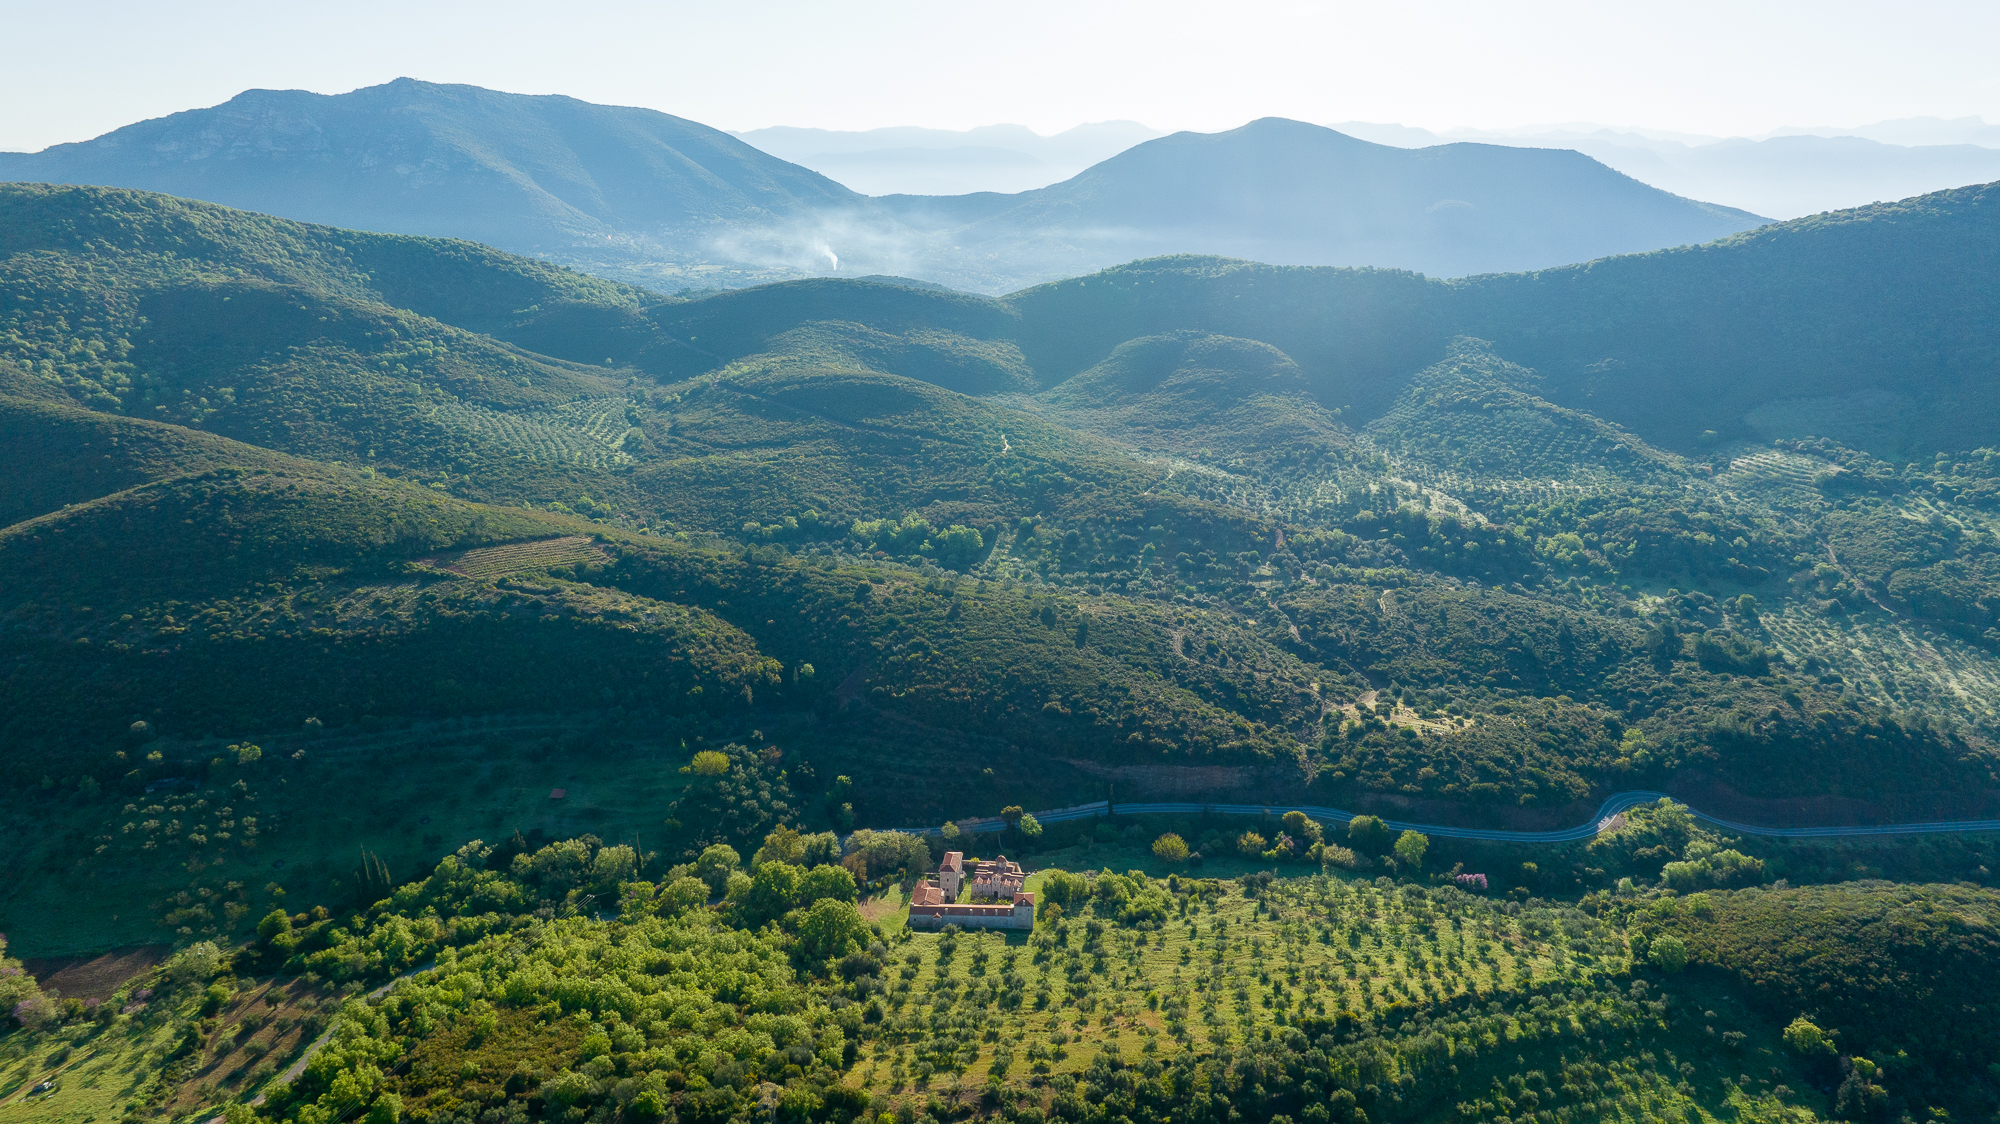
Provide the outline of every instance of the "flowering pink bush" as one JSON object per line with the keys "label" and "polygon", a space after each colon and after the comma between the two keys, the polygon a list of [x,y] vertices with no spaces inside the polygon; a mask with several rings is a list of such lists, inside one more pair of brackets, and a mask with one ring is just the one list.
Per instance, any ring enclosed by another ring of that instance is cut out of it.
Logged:
{"label": "flowering pink bush", "polygon": [[55,1014],[55,1006],[42,996],[36,995],[16,1003],[12,1011],[12,1016],[15,1022],[27,1029],[36,1029]]}
{"label": "flowering pink bush", "polygon": [[1468,889],[1477,889],[1483,891],[1488,890],[1488,883],[1487,876],[1482,873],[1462,873],[1455,876],[1455,881],[1460,887]]}

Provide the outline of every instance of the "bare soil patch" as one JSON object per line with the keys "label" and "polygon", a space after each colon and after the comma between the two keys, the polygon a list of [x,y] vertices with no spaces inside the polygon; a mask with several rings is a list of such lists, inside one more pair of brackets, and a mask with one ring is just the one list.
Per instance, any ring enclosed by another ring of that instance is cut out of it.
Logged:
{"label": "bare soil patch", "polygon": [[520,571],[581,563],[603,562],[606,557],[589,536],[577,535],[484,547],[435,555],[418,560],[420,564],[474,578],[489,578]]}
{"label": "bare soil patch", "polygon": [[164,945],[148,945],[113,950],[95,955],[28,959],[23,961],[24,968],[45,989],[54,989],[64,998],[107,1000],[126,981],[149,971],[166,958],[172,948]]}

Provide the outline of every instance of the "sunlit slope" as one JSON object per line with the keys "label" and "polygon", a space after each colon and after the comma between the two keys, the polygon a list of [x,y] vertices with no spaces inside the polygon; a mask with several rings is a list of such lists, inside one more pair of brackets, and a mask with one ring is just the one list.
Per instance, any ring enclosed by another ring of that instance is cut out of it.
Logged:
{"label": "sunlit slope", "polygon": [[[82,714],[109,731],[141,717],[180,733],[234,725],[290,728],[311,715],[336,723],[368,713],[447,713],[523,708],[553,711],[605,704],[601,694],[578,697],[569,685],[579,675],[620,697],[675,711],[689,706],[692,687],[735,693],[744,675],[768,677],[749,638],[699,611],[574,583],[513,590],[504,565],[475,580],[449,571],[454,551],[587,535],[591,525],[557,514],[466,503],[427,489],[347,470],[294,462],[273,467],[223,468],[144,484],[0,531],[7,645],[17,654],[6,676],[18,736],[40,735]],[[609,556],[594,547],[549,560],[516,550],[519,573],[600,564]]]}
{"label": "sunlit slope", "polygon": [[815,208],[849,206],[862,198],[819,174],[777,159],[715,129],[653,110],[596,105],[561,96],[531,96],[404,78],[336,96],[297,90],[250,90],[220,105],[136,123],[89,141],[0,156],[0,178],[127,187],[197,198],[301,220],[376,231],[475,239],[519,252],[565,250],[616,233],[628,237],[698,234],[720,222],[776,219]]}
{"label": "sunlit slope", "polygon": [[[1755,439],[1833,436],[1884,455],[1907,456],[1986,445],[2000,417],[2000,344],[1991,327],[2000,317],[2000,185],[1982,185],[1794,220],[1705,245],[1618,258],[1527,275],[1476,279],[1456,288],[1456,322],[1468,333],[1492,340],[1501,355],[1542,373],[1556,402],[1595,413],[1672,447],[1688,448],[1706,431]],[[1828,433],[1825,424],[1845,421],[1848,432]]]}
{"label": "sunlit slope", "polygon": [[1414,150],[1378,145],[1304,122],[1267,117],[1219,134],[1180,133],[1139,144],[1064,182],[1014,196],[982,197],[994,210],[950,231],[955,246],[1087,269],[1091,264],[1175,252],[1212,253],[1287,264],[1396,267],[1445,277],[1531,268],[1712,239],[1764,224],[1757,215],[1674,196],[1638,182],[1574,151],[1457,144]]}
{"label": "sunlit slope", "polygon": [[1053,419],[1150,448],[1212,460],[1279,455],[1313,455],[1351,442],[1338,414],[1318,404],[1299,365],[1277,349],[1256,341],[1184,331],[1127,341],[1102,362],[1039,396],[1040,407]]}

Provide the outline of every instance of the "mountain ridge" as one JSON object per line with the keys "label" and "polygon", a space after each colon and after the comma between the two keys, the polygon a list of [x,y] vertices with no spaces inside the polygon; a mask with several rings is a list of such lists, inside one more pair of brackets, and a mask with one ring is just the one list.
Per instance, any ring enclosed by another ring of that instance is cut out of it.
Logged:
{"label": "mountain ridge", "polygon": [[[1266,117],[1220,134],[1177,133],[1134,146],[1062,183],[1012,196],[981,195],[961,201],[895,198],[894,204],[917,221],[964,223],[950,233],[955,242],[986,248],[997,242],[1100,246],[1096,256],[1126,259],[1169,253],[1209,253],[1283,264],[1396,266],[1443,277],[1529,269],[1721,237],[1766,223],[1757,215],[1670,196],[1576,153],[1466,144],[1419,150],[1395,149],[1301,122]],[[1505,215],[1483,223],[1486,211]]]}
{"label": "mountain ridge", "polygon": [[[715,218],[786,217],[809,203],[849,206],[861,198],[819,175],[767,155],[722,131],[649,109],[598,105],[559,95],[523,95],[403,78],[333,96],[297,90],[251,90],[213,108],[190,110],[124,127],[93,140],[55,146],[34,154],[0,153],[0,178],[15,178],[28,171],[67,176],[116,176],[132,186],[267,211],[284,199],[292,217],[350,228],[461,238],[547,252],[614,235],[679,237]],[[459,200],[438,200],[436,189],[454,176],[464,186]],[[234,181],[217,169],[240,170]]]}
{"label": "mountain ridge", "polygon": [[1218,134],[1181,133],[1142,142],[1055,185],[1014,195],[868,197],[711,127],[652,110],[596,105],[557,95],[523,95],[403,79],[339,95],[253,89],[220,105],[133,124],[89,141],[0,156],[0,179],[93,184],[159,191],[343,228],[469,239],[670,292],[810,276],[895,274],[994,294],[1155,254],[1198,251],[1284,262],[1395,267],[1451,275],[1542,267],[1707,239],[1758,224],[1757,217],[1678,198],[1634,182],[1584,157],[1480,145],[1417,155],[1274,117]]}

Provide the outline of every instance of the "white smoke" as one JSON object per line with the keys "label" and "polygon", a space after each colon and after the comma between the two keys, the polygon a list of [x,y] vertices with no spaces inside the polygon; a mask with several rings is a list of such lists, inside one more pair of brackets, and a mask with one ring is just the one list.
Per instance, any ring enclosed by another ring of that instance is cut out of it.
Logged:
{"label": "white smoke", "polygon": [[[735,227],[711,234],[699,251],[709,261],[799,277],[824,276],[831,271],[850,277],[880,274],[934,281],[959,290],[997,295],[1043,281],[1072,276],[1142,255],[1083,252],[1048,231],[1044,238],[997,249],[985,247],[962,249],[953,243],[954,231],[928,232],[914,230],[889,217],[857,210],[810,213],[758,226]],[[843,248],[837,255],[831,246],[837,241]]]}
{"label": "white smoke", "polygon": [[[763,225],[723,230],[712,235],[704,249],[711,258],[771,270],[795,271],[800,276],[824,275],[831,271],[854,276],[877,273],[910,275],[937,254],[930,238],[884,216],[838,211],[807,214]],[[839,253],[832,248],[836,242],[843,247]]]}

